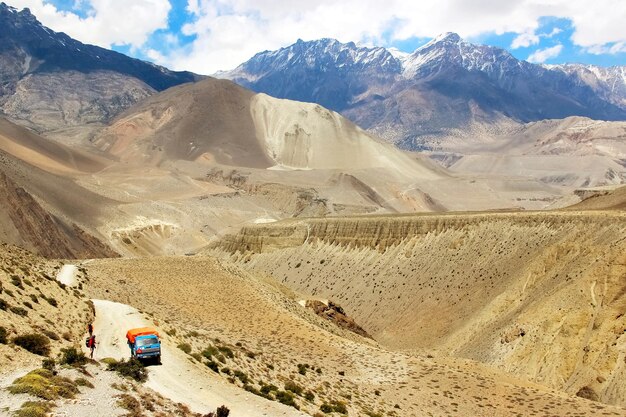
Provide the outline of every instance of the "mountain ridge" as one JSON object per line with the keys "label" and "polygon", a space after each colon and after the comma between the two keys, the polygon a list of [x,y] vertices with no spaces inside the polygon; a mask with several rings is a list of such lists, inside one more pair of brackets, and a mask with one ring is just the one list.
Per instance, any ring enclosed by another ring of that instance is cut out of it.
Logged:
{"label": "mountain ridge", "polygon": [[488,125],[505,121],[520,123],[577,116],[606,120],[626,120],[626,77],[622,76],[624,68],[607,69],[604,78],[622,83],[624,87],[612,88],[609,82],[600,83],[578,75],[574,71],[533,64],[516,59],[506,50],[491,46],[475,45],[463,40],[456,33],[445,33],[407,55],[379,47],[363,47],[326,38],[307,42],[301,41],[276,51],[261,52],[231,71],[219,72],[216,76],[233,80],[245,87],[277,97],[318,103],[341,113],[360,126],[405,148],[415,150],[429,147],[428,141],[420,138],[425,135],[444,136],[450,128],[466,128],[475,122]]}

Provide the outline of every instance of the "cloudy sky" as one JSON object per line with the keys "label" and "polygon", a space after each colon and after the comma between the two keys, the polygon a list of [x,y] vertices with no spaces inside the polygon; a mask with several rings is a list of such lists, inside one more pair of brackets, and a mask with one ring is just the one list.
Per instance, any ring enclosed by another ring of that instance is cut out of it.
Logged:
{"label": "cloudy sky", "polygon": [[301,0],[2,0],[17,8],[29,7],[42,23],[57,31],[62,31],[83,42],[106,47],[179,70],[188,70],[204,74],[233,68],[260,51],[277,49],[295,42],[299,38],[307,40],[329,37],[345,42],[352,41],[366,45],[393,47],[409,52],[443,32],[455,32],[471,42],[489,44],[505,48],[518,58],[538,63],[582,62],[603,65],[626,65],[626,0]]}

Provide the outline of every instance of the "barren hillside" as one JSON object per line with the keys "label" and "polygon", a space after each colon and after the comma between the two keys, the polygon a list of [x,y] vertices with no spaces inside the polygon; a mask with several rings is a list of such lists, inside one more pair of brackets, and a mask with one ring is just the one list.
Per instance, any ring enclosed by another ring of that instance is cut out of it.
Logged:
{"label": "barren hillside", "polygon": [[626,336],[624,281],[626,274],[626,214],[619,212],[574,212],[425,215],[297,220],[246,227],[238,234],[225,237],[213,245],[212,253],[228,257],[250,271],[269,274],[295,291],[338,302],[378,341],[386,347],[407,350],[427,348],[449,355],[477,360],[528,379],[574,394],[585,388],[595,393],[602,402],[626,405],[626,391],[622,382],[625,376]]}
{"label": "barren hillside", "polygon": [[349,415],[415,415],[504,416],[523,408],[525,415],[588,415],[600,412],[622,416],[623,410],[569,396],[533,383],[525,382],[471,361],[387,350],[372,341],[335,327],[298,303],[300,296],[270,280],[245,272],[229,263],[206,257],[171,257],[133,260],[97,260],[84,265],[90,278],[87,291],[95,298],[105,297],[122,303],[132,303],[151,316],[156,324],[171,338],[181,344],[180,349],[188,349],[190,361],[213,376],[246,389],[249,396],[260,395],[276,401],[286,400],[279,391],[288,391],[299,408],[311,415],[325,407],[345,406]]}

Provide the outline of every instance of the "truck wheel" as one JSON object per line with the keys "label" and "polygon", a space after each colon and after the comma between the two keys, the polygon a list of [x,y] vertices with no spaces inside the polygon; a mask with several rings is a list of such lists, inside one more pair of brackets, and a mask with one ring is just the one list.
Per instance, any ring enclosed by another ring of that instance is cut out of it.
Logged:
{"label": "truck wheel", "polygon": [[157,355],[159,356],[156,356],[156,363],[159,365],[163,364],[161,362],[161,355]]}

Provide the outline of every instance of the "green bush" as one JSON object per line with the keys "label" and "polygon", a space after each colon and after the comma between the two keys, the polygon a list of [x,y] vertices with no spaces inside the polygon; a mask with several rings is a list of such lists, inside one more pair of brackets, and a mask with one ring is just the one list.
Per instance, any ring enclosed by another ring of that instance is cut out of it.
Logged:
{"label": "green bush", "polygon": [[84,365],[87,361],[85,354],[80,350],[75,347],[70,347],[61,349],[61,356],[60,363],[69,365],[73,366],[77,366]]}
{"label": "green bush", "polygon": [[11,394],[29,394],[42,399],[49,400],[54,400],[60,398],[72,398],[79,392],[74,382],[69,379],[60,376],[54,375],[52,371],[44,369],[37,369],[14,381],[7,389]]}
{"label": "green bush", "polygon": [[14,344],[23,348],[32,353],[43,356],[47,356],[50,351],[50,343],[49,339],[45,336],[40,334],[33,333],[31,334],[27,334],[15,337],[13,340]]}
{"label": "green bush", "polygon": [[7,335],[8,333],[5,327],[0,326],[0,344],[6,344],[7,342]]}
{"label": "green bush", "polygon": [[108,370],[116,371],[116,372],[125,377],[133,379],[138,382],[145,382],[148,377],[147,371],[144,366],[140,361],[135,358],[132,358],[126,361],[124,360],[117,362],[118,361],[108,363]]}
{"label": "green bush", "polygon": [[47,417],[52,409],[52,404],[48,402],[40,401],[39,402],[27,401],[21,407],[14,415],[16,417]]}

